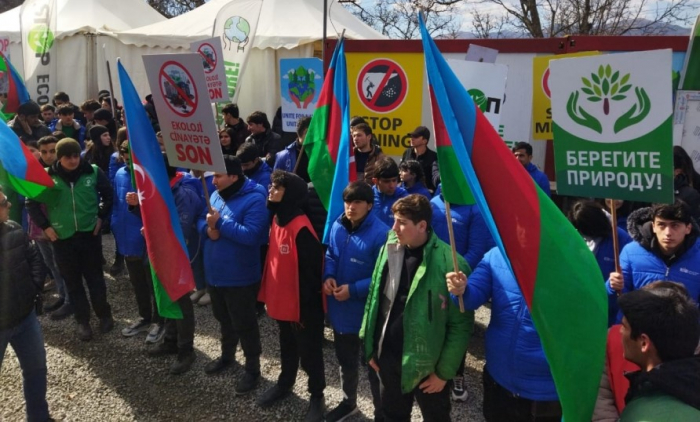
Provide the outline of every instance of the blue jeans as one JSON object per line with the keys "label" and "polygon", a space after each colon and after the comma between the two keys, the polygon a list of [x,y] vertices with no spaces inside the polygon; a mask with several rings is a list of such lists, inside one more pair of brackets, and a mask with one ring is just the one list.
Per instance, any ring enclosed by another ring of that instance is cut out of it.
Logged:
{"label": "blue jeans", "polygon": [[15,352],[19,361],[23,378],[23,389],[26,403],[27,421],[32,422],[43,422],[49,419],[48,405],[46,400],[47,382],[47,373],[46,354],[41,329],[34,311],[18,325],[12,328],[0,331],[0,368],[1,368],[7,346],[11,345]]}
{"label": "blue jeans", "polygon": [[37,240],[35,242],[52,276],[55,281],[59,298],[63,298],[65,304],[70,303],[69,297],[67,293],[65,282],[58,268],[55,258],[53,245],[50,241],[44,240]]}

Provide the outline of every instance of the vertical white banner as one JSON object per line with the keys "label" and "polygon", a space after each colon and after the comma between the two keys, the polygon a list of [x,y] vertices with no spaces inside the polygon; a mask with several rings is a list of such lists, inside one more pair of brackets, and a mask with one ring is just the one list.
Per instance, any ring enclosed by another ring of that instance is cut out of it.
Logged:
{"label": "vertical white banner", "polygon": [[235,103],[238,97],[240,83],[250,51],[253,47],[253,43],[262,5],[262,0],[233,1],[221,8],[215,20],[213,31],[213,37],[221,37],[223,49],[223,58],[226,71],[228,94],[231,101]]}
{"label": "vertical white banner", "polygon": [[55,0],[26,0],[20,10],[20,19],[24,68],[24,75],[28,92],[31,98],[41,105],[49,103],[53,95],[57,90],[57,71],[56,24],[58,11]]}

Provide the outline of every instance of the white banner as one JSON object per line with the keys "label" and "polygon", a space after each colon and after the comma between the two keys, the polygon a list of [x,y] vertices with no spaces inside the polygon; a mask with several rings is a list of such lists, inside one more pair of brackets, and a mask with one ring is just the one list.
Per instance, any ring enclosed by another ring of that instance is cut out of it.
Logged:
{"label": "white banner", "polygon": [[24,65],[24,75],[28,92],[31,98],[41,105],[49,103],[53,95],[57,90],[57,51],[55,39],[57,13],[56,0],[26,0],[20,10],[20,19]]}
{"label": "white banner", "polygon": [[505,94],[508,67],[504,65],[457,60],[448,60],[448,64],[462,84],[467,90],[494,128],[498,131],[502,112],[502,107]]}
{"label": "white banner", "polygon": [[220,38],[217,37],[192,43],[190,47],[192,52],[200,54],[202,61],[209,98],[212,103],[229,102],[229,97],[227,94],[226,75],[223,60],[223,55]]}
{"label": "white banner", "polygon": [[192,169],[225,173],[226,171],[216,125],[211,109],[201,56],[195,53],[182,54],[146,55],[143,59],[149,83],[160,124],[167,155],[171,166]]}
{"label": "white banner", "polygon": [[240,83],[250,51],[253,47],[253,42],[262,5],[262,0],[248,0],[242,1],[230,2],[221,8],[215,20],[212,37],[221,37],[223,48],[223,58],[226,71],[228,94],[231,101],[236,103],[239,92]]}

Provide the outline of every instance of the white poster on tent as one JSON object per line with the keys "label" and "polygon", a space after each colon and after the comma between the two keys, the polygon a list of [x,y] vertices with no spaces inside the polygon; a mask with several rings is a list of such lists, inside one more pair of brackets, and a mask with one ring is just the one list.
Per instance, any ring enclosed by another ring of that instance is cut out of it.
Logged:
{"label": "white poster on tent", "polygon": [[676,101],[674,115],[674,145],[678,145],[684,148],[691,158],[696,171],[700,171],[700,91],[678,91],[676,95]]}
{"label": "white poster on tent", "polygon": [[26,0],[20,10],[20,21],[24,62],[24,73],[27,89],[31,98],[41,105],[49,103],[52,95],[57,91],[57,50],[55,41],[57,14],[56,0]]}
{"label": "white poster on tent", "polygon": [[495,129],[499,128],[502,105],[505,93],[508,71],[508,67],[504,65],[456,60],[448,60],[448,64],[467,91]]}
{"label": "white poster on tent", "polygon": [[229,98],[227,94],[226,75],[223,61],[223,54],[220,39],[217,37],[192,43],[190,47],[191,51],[201,56],[210,101],[214,103],[224,102],[228,102]]}
{"label": "white poster on tent", "polygon": [[148,55],[143,57],[149,83],[160,124],[167,155],[171,166],[205,171],[226,172],[213,114],[211,112],[209,97],[200,55],[195,53],[182,54]]}
{"label": "white poster on tent", "polygon": [[223,56],[227,79],[228,95],[231,101],[236,102],[238,97],[240,84],[248,57],[253,47],[253,43],[262,5],[262,0],[240,0],[242,1],[231,2],[222,7],[217,15],[213,29],[213,37],[221,37],[223,48]]}

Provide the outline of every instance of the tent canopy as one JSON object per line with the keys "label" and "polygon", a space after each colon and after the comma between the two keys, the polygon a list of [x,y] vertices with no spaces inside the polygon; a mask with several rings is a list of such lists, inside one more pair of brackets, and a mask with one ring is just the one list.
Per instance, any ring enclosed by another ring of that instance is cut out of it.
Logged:
{"label": "tent canopy", "polygon": [[[120,0],[116,2],[112,0],[57,0],[58,11],[57,22],[57,39],[65,38],[75,34],[84,32],[91,33],[108,32],[125,30],[155,23],[167,19],[142,0]],[[17,43],[21,42],[20,25],[20,13],[21,5],[0,15],[0,36],[9,37],[11,42]]]}
{"label": "tent canopy", "polygon": [[[253,44],[254,48],[262,49],[269,48],[277,49],[282,48],[290,49],[322,39],[323,29],[323,2],[319,0],[263,0],[261,12]],[[138,46],[155,47],[189,48],[190,43],[212,37],[212,30],[217,14],[224,4],[241,0],[212,0],[189,12],[165,21],[134,29],[120,32],[114,35],[124,43]],[[330,0],[327,38],[337,38],[336,31],[346,30],[345,36],[350,39],[385,39],[386,37],[362,22],[334,0]]]}

